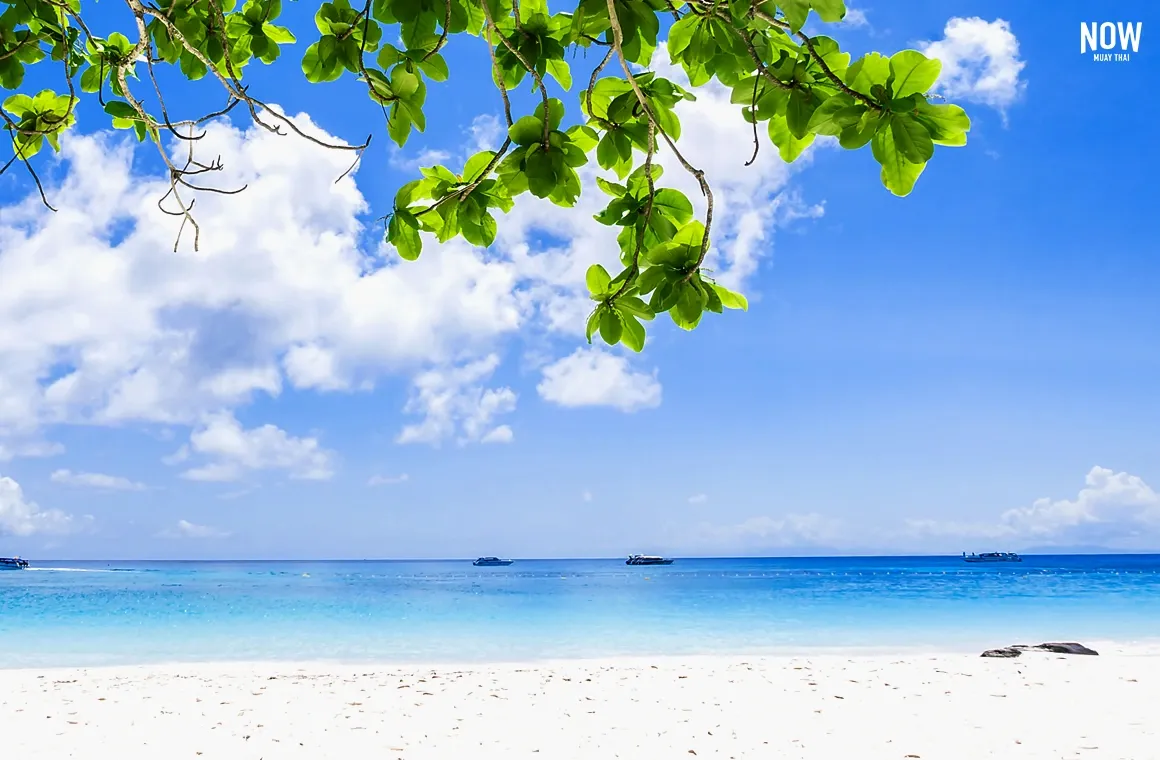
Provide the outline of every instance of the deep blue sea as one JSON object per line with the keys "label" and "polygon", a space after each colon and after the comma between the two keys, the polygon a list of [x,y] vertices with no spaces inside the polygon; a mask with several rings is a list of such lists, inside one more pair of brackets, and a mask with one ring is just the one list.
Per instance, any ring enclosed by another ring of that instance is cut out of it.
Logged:
{"label": "deep blue sea", "polygon": [[507,567],[475,568],[468,561],[200,562],[36,562],[30,571],[0,571],[0,667],[84,665],[237,660],[316,660],[450,663],[628,655],[794,652],[822,648],[968,650],[1048,640],[1103,640],[1143,641],[1160,639],[1160,555],[1030,556],[1021,564],[970,565],[957,558],[683,559],[668,567],[627,567],[622,560],[524,560]]}

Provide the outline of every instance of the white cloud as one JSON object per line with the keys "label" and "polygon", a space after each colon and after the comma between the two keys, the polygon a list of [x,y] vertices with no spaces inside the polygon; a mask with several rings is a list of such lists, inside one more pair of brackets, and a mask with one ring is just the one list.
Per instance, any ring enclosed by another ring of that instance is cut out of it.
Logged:
{"label": "white cloud", "polygon": [[1160,495],[1140,477],[1095,465],[1085,476],[1085,485],[1074,499],[1038,499],[1028,506],[1006,510],[997,519],[968,522],[921,519],[908,521],[907,526],[911,534],[920,537],[961,537],[1050,544],[1107,543],[1111,546],[1136,542],[1154,547],[1160,539]]}
{"label": "white cloud", "polygon": [[52,481],[68,485],[105,490],[140,491],[147,487],[143,483],[132,481],[128,478],[99,473],[81,472],[73,472],[67,469],[58,469],[49,476]]}
{"label": "white cloud", "polygon": [[191,538],[195,539],[224,538],[232,535],[228,532],[210,526],[195,524],[181,518],[173,527],[160,532],[159,536],[167,538]]}
{"label": "white cloud", "polygon": [[865,11],[860,9],[854,8],[847,5],[845,18],[840,22],[844,25],[851,28],[858,28],[869,27],[870,25]]}
{"label": "white cloud", "polygon": [[389,476],[373,475],[368,481],[367,486],[394,485],[403,483],[409,480],[408,474],[404,473],[396,476]]}
{"label": "white cloud", "polygon": [[35,534],[59,534],[72,532],[80,526],[73,516],[56,509],[42,509],[34,502],[25,499],[21,486],[12,478],[0,476],[0,534],[19,536],[29,536]]}
{"label": "white cloud", "polygon": [[844,527],[841,521],[816,513],[791,513],[781,517],[755,516],[736,524],[718,525],[703,523],[699,526],[696,542],[707,547],[715,546],[743,550],[828,545],[838,541],[843,537]]}
{"label": "white cloud", "polygon": [[257,487],[247,487],[225,492],[218,494],[217,498],[223,500],[232,500],[244,497],[257,490]]}
{"label": "white cloud", "polygon": [[943,68],[935,90],[946,96],[984,104],[1003,112],[1020,98],[1027,85],[1020,75],[1026,64],[1019,56],[1019,42],[1011,30],[1009,22],[999,19],[989,22],[977,17],[964,18],[954,17],[947,22],[942,40],[919,43],[924,55],[940,59]]}
{"label": "white cloud", "polygon": [[65,451],[64,446],[58,443],[33,440],[34,441],[10,442],[0,442],[0,462],[8,462],[15,458],[45,458],[59,455]]}
{"label": "white cloud", "polygon": [[708,498],[707,494],[703,493],[696,493],[698,494],[691,495],[688,499],[688,503],[693,504],[702,504],[707,502]]}
{"label": "white cloud", "polygon": [[67,171],[62,185],[48,189],[60,213],[45,212],[32,197],[17,205],[0,208],[0,436],[26,436],[47,424],[140,421],[193,425],[207,412],[244,405],[256,395],[277,396],[286,385],[323,390],[367,388],[383,376],[469,356],[520,325],[522,307],[516,293],[517,272],[510,262],[489,258],[465,244],[432,245],[419,262],[384,261],[381,250],[360,248],[366,204],[351,177],[333,182],[347,167],[349,154],[321,149],[303,140],[214,123],[197,149],[226,158],[226,170],[213,178],[222,188],[249,184],[241,195],[199,195],[196,209],[202,228],[200,252],[192,252],[188,235],[179,253],[171,251],[177,225],[155,208],[165,189],[161,178],[131,172],[132,150],[115,138],[70,136],[63,147]]}
{"label": "white cloud", "polygon": [[593,495],[590,491],[586,490],[582,492],[581,497],[584,502],[591,502],[593,499]]}
{"label": "white cloud", "polygon": [[[196,148],[203,157],[223,156],[225,169],[212,175],[215,187],[248,187],[238,195],[201,194],[196,201],[202,250],[191,250],[189,231],[179,252],[171,251],[179,221],[158,212],[155,201],[168,189],[162,175],[133,173],[133,148],[120,137],[69,135],[64,144],[62,182],[47,189],[59,213],[45,212],[35,195],[0,209],[0,441],[26,440],[49,425],[146,422],[195,427],[206,414],[235,410],[262,396],[275,398],[288,388],[331,392],[368,390],[392,374],[415,378],[409,410],[424,415],[424,421],[404,428],[400,441],[504,442],[513,439],[512,426],[493,421],[515,407],[515,392],[454,380],[497,353],[503,340],[533,321],[548,333],[573,339],[581,333],[589,306],[583,286],[583,272],[593,260],[616,266],[615,232],[590,218],[607,200],[594,186],[594,164],[582,170],[585,194],[573,210],[524,196],[501,221],[498,242],[485,253],[458,240],[441,246],[428,237],[419,262],[400,262],[388,245],[364,245],[366,206],[352,174],[333,182],[348,169],[349,153],[329,151],[303,140],[215,122]],[[763,150],[754,166],[744,167],[751,153],[750,130],[724,88],[713,85],[677,108],[683,123],[682,151],[708,175],[716,194],[714,245],[708,263],[724,283],[739,288],[769,251],[769,230],[780,214],[793,215],[782,193],[792,173],[762,135]],[[504,130],[493,116],[472,121],[462,147],[467,153],[494,143]],[[658,162],[669,170],[661,184],[682,189],[700,208],[705,203],[694,182],[663,149]],[[237,468],[215,464],[193,469],[194,477],[233,478]],[[665,62],[662,44],[657,70],[681,82],[684,76]],[[322,139],[332,139],[301,115],[297,123]],[[14,455],[12,444],[0,443],[0,459]],[[420,160],[442,158],[434,151]]]}
{"label": "white cloud", "polygon": [[190,480],[207,481],[231,481],[240,479],[247,471],[272,470],[286,470],[293,479],[325,480],[332,476],[332,453],[322,448],[318,440],[312,437],[293,437],[279,427],[269,424],[245,430],[231,413],[221,412],[206,416],[202,425],[191,434],[189,447],[193,453],[211,459],[209,463],[185,471],[182,476]]}
{"label": "white cloud", "polygon": [[627,359],[599,348],[582,348],[542,369],[543,380],[536,386],[540,396],[548,401],[565,407],[608,406],[627,412],[656,407],[661,403],[662,389],[656,378],[656,371],[650,374],[632,370]]}
{"label": "white cloud", "polygon": [[512,441],[513,433],[508,425],[494,425],[495,417],[515,411],[517,396],[509,387],[485,388],[481,383],[491,376],[499,364],[499,356],[493,354],[458,367],[428,370],[414,377],[411,395],[403,411],[423,416],[422,422],[405,426],[396,438],[398,443],[425,443],[436,445],[445,440],[454,439],[460,445],[476,442],[487,443],[504,443]]}

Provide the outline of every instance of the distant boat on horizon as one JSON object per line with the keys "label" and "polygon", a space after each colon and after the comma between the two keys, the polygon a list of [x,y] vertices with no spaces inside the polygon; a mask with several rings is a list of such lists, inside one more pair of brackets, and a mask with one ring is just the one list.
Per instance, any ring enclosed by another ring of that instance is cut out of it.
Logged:
{"label": "distant boat on horizon", "polygon": [[486,566],[507,566],[513,564],[514,560],[510,559],[503,559],[495,557],[481,557],[471,563],[475,566],[481,567]]}
{"label": "distant boat on horizon", "polygon": [[975,563],[1008,562],[1021,562],[1024,560],[1018,554],[1010,552],[993,552],[978,554],[973,553],[969,555],[964,552],[962,557],[965,562]]}
{"label": "distant boat on horizon", "polygon": [[5,570],[21,570],[26,569],[29,565],[29,563],[19,557],[14,557],[10,558],[0,557],[0,571]]}
{"label": "distant boat on horizon", "polygon": [[627,565],[671,565],[675,560],[653,555],[639,555],[635,554],[629,556],[625,563]]}

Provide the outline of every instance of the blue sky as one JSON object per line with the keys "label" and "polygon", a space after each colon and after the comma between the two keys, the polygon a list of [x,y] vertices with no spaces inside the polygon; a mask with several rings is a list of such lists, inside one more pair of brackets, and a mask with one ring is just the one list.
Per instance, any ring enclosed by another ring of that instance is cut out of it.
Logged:
{"label": "blue sky", "polygon": [[[59,214],[38,211],[21,174],[0,176],[0,518],[0,553],[76,558],[271,557],[607,556],[642,550],[687,554],[952,551],[1053,546],[1160,549],[1160,408],[1157,393],[1160,268],[1151,182],[1159,163],[1148,133],[1160,107],[1144,95],[1159,71],[1149,38],[1156,12],[1132,9],[1129,20],[1145,22],[1140,50],[1127,62],[1097,62],[1078,52],[1079,22],[1129,19],[1076,2],[1040,5],[966,1],[857,4],[861,19],[833,31],[852,52],[927,46],[945,60],[941,89],[966,106],[974,122],[966,149],[940,149],[910,198],[896,199],[880,186],[872,156],[820,146],[789,171],[765,143],[759,164],[746,170],[745,126],[731,107],[704,96],[684,118],[690,153],[703,157],[724,187],[720,271],[750,296],[751,310],[709,319],[691,334],[657,323],[641,356],[583,344],[582,268],[606,255],[596,223],[530,202],[500,221],[500,239],[490,252],[429,244],[420,263],[397,265],[373,224],[428,151],[446,153],[451,164],[492,135],[500,112],[474,39],[449,50],[452,80],[428,92],[429,129],[400,152],[390,149],[379,115],[354,81],[309,87],[294,69],[305,43],[286,50],[283,65],[246,72],[254,91],[344,140],[376,135],[354,178],[332,185],[349,159],[312,151],[300,141],[219,126],[206,143],[250,189],[233,199],[202,199],[203,253],[171,252],[172,230],[150,210],[159,190],[156,158],[101,132],[101,114],[85,109],[62,162],[44,165]],[[190,87],[173,80],[183,115],[219,106],[220,93],[209,81]],[[309,4],[286,3],[284,19],[306,41],[311,28]],[[101,4],[102,22],[120,23],[119,7]]]}

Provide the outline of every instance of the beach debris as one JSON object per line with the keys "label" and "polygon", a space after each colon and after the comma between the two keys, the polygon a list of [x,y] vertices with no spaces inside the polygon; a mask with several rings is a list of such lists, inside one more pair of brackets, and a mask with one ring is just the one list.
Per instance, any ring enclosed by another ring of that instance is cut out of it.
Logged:
{"label": "beach debris", "polygon": [[1033,646],[1023,645],[1014,645],[997,649],[986,650],[981,657],[1012,658],[1020,656],[1025,651],[1035,651],[1059,654],[1088,655],[1098,655],[1098,652],[1078,643],[1072,642],[1050,642]]}

